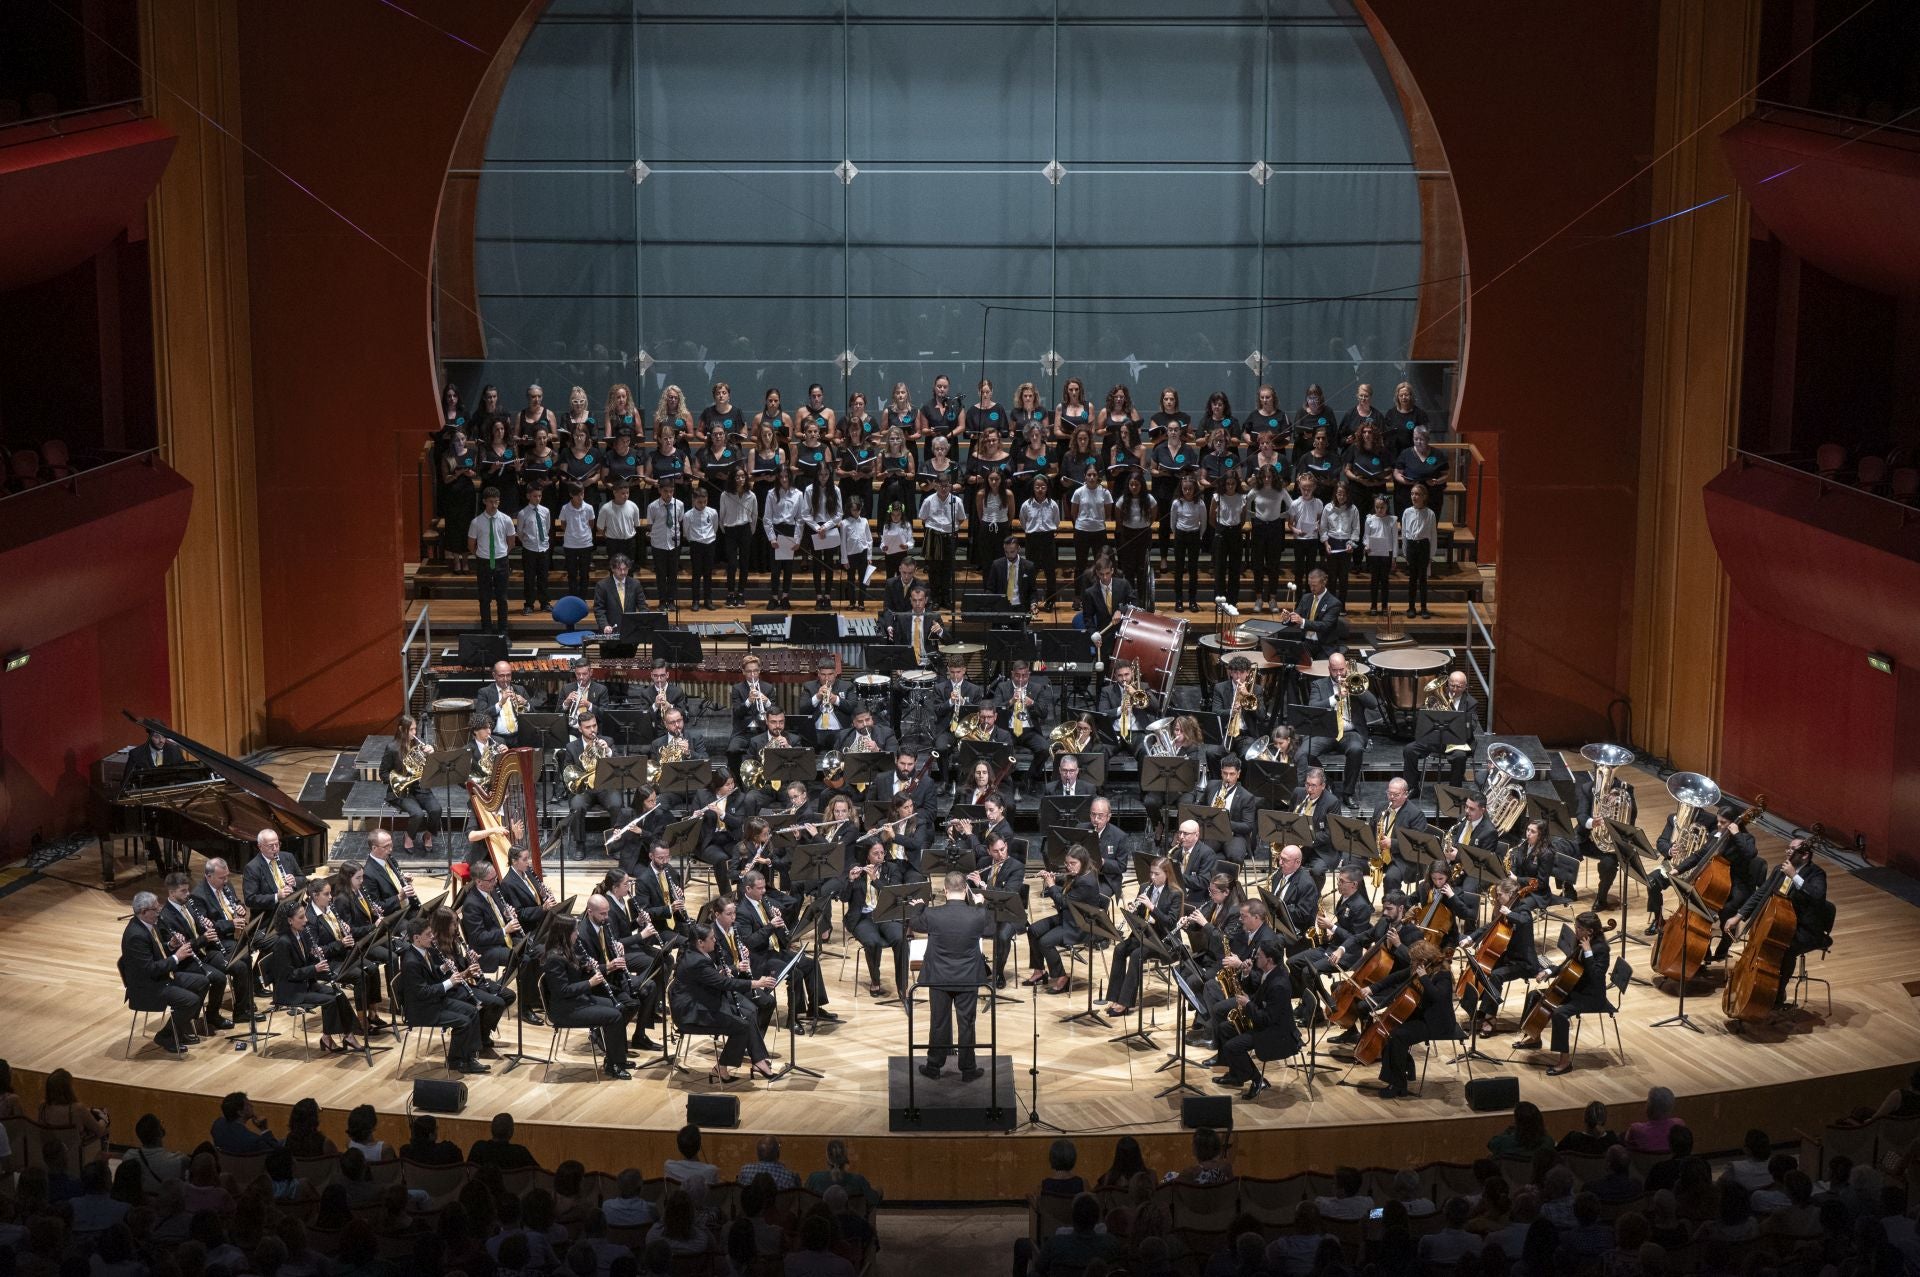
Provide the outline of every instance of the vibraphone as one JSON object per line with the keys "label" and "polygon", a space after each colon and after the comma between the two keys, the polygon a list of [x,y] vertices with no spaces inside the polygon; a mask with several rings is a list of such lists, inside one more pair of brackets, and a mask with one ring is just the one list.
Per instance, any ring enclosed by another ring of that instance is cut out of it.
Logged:
{"label": "vibraphone", "polygon": [[[775,686],[781,707],[791,713],[801,703],[801,685],[816,676],[818,661],[836,654],[831,650],[816,648],[801,649],[782,647],[755,651],[762,663],[762,679]],[[709,652],[699,665],[676,664],[669,667],[673,683],[699,691],[705,699],[725,704],[732,685],[740,681],[744,651]],[[546,657],[509,661],[515,681],[553,690],[571,683],[579,660],[570,657]],[[590,658],[593,679],[614,686],[647,683],[654,665],[650,657]],[[434,680],[453,677],[488,678],[488,669],[443,663],[430,667]]]}

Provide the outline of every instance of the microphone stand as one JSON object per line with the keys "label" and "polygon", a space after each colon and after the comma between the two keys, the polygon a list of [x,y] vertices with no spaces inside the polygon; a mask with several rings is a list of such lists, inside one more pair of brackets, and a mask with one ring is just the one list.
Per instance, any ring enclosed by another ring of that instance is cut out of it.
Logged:
{"label": "microphone stand", "polygon": [[1039,1077],[1038,1058],[1039,1037],[1038,1030],[1038,1010],[1039,998],[1030,998],[1031,1026],[1031,1049],[1029,1075],[1030,1081],[1030,1092],[1028,1112],[1024,1126],[1029,1129],[1039,1127],[1064,1135],[1065,1129],[1041,1119],[1038,1106],[1038,1081]]}
{"label": "microphone stand", "polygon": [[1339,1072],[1335,1066],[1321,1064],[1318,1060],[1318,1042],[1322,1024],[1327,1022],[1323,1013],[1326,1003],[1323,983],[1314,972],[1302,965],[1303,983],[1309,1000],[1310,1012],[1307,1029],[1309,1057],[1305,1063],[1291,1066],[1304,1074],[1309,1093],[1318,1072]]}

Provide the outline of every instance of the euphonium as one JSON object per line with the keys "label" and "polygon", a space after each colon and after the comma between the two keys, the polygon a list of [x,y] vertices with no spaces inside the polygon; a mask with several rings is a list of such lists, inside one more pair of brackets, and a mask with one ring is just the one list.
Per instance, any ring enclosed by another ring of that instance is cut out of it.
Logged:
{"label": "euphonium", "polygon": [[563,785],[569,793],[579,793],[588,785],[592,777],[595,762],[612,756],[612,745],[606,738],[596,736],[584,744],[579,763],[570,762],[563,767],[562,774]]}
{"label": "euphonium", "polygon": [[1447,692],[1447,675],[1436,675],[1425,682],[1420,689],[1420,709],[1435,711],[1447,709],[1450,701]]}
{"label": "euphonium", "polygon": [[1225,729],[1226,737],[1230,740],[1241,736],[1244,732],[1246,715],[1256,710],[1258,706],[1258,695],[1250,680],[1235,687],[1233,705]]}
{"label": "euphonium", "polygon": [[1492,776],[1488,783],[1487,815],[1495,830],[1503,834],[1509,833],[1524,811],[1526,798],[1525,783],[1535,775],[1534,765],[1515,747],[1504,742],[1497,742],[1489,747],[1487,759]]}

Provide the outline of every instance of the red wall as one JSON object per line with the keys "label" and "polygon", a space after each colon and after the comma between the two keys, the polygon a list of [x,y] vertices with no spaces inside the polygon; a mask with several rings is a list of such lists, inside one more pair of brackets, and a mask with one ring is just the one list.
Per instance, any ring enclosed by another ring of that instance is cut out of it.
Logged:
{"label": "red wall", "polygon": [[1632,646],[1628,623],[1634,566],[1646,243],[1643,237],[1611,234],[1646,219],[1646,187],[1638,183],[1581,216],[1650,159],[1655,95],[1657,6],[1650,0],[1629,0],[1570,19],[1524,3],[1435,4],[1428,0],[1368,0],[1420,86],[1443,144],[1459,198],[1472,288],[1459,426],[1472,439],[1497,436],[1499,585],[1497,725],[1569,744],[1606,738],[1608,703],[1626,695]]}
{"label": "red wall", "polygon": [[118,615],[33,647],[30,665],[11,674],[0,673],[0,863],[26,855],[35,833],[50,839],[84,826],[88,807],[90,768],[104,754],[140,739],[141,732],[121,715],[121,709],[166,719],[171,704],[164,595],[157,589]]}

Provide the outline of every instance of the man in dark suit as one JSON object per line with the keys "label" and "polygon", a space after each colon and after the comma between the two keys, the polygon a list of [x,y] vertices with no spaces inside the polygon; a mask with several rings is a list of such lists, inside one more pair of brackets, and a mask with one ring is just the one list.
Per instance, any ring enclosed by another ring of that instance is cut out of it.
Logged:
{"label": "man in dark suit", "polygon": [[218,937],[211,925],[195,912],[191,893],[192,881],[186,873],[176,871],[166,875],[158,928],[169,939],[186,938],[197,946],[205,944],[210,952],[195,957],[190,974],[198,977],[205,991],[203,1006],[205,1027],[210,1033],[234,1028],[234,1022],[220,1015],[227,984],[227,973],[218,948]]}
{"label": "man in dark suit", "polygon": [[828,750],[852,721],[853,683],[839,672],[840,660],[828,654],[817,661],[815,678],[807,681],[802,688],[802,704],[804,708],[804,720],[819,749]]}
{"label": "man in dark suit", "polygon": [[1219,761],[1219,779],[1208,784],[1202,799],[1204,805],[1226,811],[1232,833],[1223,850],[1226,857],[1236,865],[1242,865],[1246,861],[1253,838],[1258,805],[1256,796],[1241,785],[1242,760],[1232,754],[1226,754]]}
{"label": "man in dark suit", "polygon": [[985,591],[1005,601],[1008,610],[1024,612],[1030,610],[1033,603],[1037,570],[1033,562],[1022,555],[1020,539],[1015,536],[1007,536],[1003,542],[1004,554],[989,566],[986,576]]}
{"label": "man in dark suit", "polygon": [[595,620],[603,635],[621,634],[626,618],[631,614],[650,610],[640,582],[630,576],[630,561],[625,555],[615,554],[610,562],[611,574],[595,586],[593,601]]}
{"label": "man in dark suit", "polygon": [[1810,838],[1800,837],[1789,842],[1788,853],[1777,871],[1779,879],[1769,876],[1761,886],[1774,889],[1751,892],[1736,917],[1727,923],[1728,932],[1735,938],[1747,927],[1766,899],[1784,883],[1796,917],[1795,931],[1781,961],[1782,978],[1776,993],[1775,1009],[1785,1005],[1792,978],[1803,954],[1829,946],[1836,913],[1827,895],[1827,873],[1814,859],[1815,844]]}
{"label": "man in dark suit", "polygon": [[684,903],[684,885],[677,871],[671,867],[672,850],[665,842],[656,841],[650,849],[648,862],[635,874],[637,891],[635,897],[637,908],[647,916],[661,935],[679,934],[687,915]]}
{"label": "man in dark suit", "polygon": [[634,807],[628,820],[621,825],[611,827],[604,843],[606,853],[630,873],[639,873],[655,840],[674,819],[674,812],[661,802],[658,793],[652,786],[643,785],[634,791]]}
{"label": "man in dark suit", "polygon": [[256,854],[246,867],[243,877],[243,895],[249,911],[262,917],[264,925],[271,923],[276,909],[305,884],[305,878],[293,856],[283,851],[278,832],[271,828],[261,829],[256,838]]}
{"label": "man in dark suit", "polygon": [[966,903],[966,876],[949,870],[944,883],[945,904],[921,911],[915,927],[929,938],[918,985],[927,990],[931,1009],[931,1027],[926,1063],[920,1067],[923,1076],[938,1078],[953,1042],[954,1018],[958,1016],[960,1079],[968,1084],[983,1076],[975,1057],[975,1021],[979,987],[987,977],[978,942],[995,932],[991,915],[985,907]]}
{"label": "man in dark suit", "polygon": [[1238,732],[1229,734],[1224,742],[1229,753],[1239,753],[1249,741],[1265,737],[1271,729],[1271,716],[1264,707],[1265,698],[1257,681],[1252,663],[1244,656],[1235,655],[1227,661],[1228,678],[1216,683],[1211,690],[1208,709],[1221,717],[1224,731],[1231,722],[1238,702],[1251,696],[1252,708],[1241,711]]}
{"label": "man in dark suit", "polygon": [[749,653],[742,660],[742,680],[731,688],[730,701],[731,732],[727,748],[731,768],[738,773],[741,761],[751,749],[753,740],[765,733],[770,714],[778,707],[772,686],[762,680],[762,662],[759,656]]}
{"label": "man in dark suit", "polygon": [[1112,562],[1103,560],[1096,569],[1095,581],[1081,594],[1081,613],[1086,631],[1091,635],[1098,636],[1104,654],[1111,654],[1112,644],[1117,641],[1113,633],[1115,617],[1135,602],[1135,593],[1132,585],[1124,578],[1117,576]]}
{"label": "man in dark suit", "polygon": [[[499,883],[499,898],[518,920],[523,931],[528,934],[535,933],[548,917],[548,898],[543,887],[533,880],[532,851],[526,847],[516,847],[513,851],[508,870]],[[523,955],[523,968],[539,968],[545,961],[544,946],[530,943]],[[521,988],[525,992],[526,982],[523,978]],[[541,1005],[536,997],[534,1006]]]}
{"label": "man in dark suit", "polygon": [[1046,784],[1042,796],[1068,798],[1089,798],[1097,793],[1096,787],[1082,777],[1079,759],[1070,753],[1061,756],[1056,766],[1056,779]]}
{"label": "man in dark suit", "polygon": [[1325,772],[1317,766],[1308,768],[1293,795],[1293,812],[1312,816],[1312,841],[1306,849],[1308,867],[1318,876],[1324,877],[1325,873],[1336,867],[1339,857],[1332,847],[1327,817],[1338,812],[1337,802],[1328,790]]}
{"label": "man in dark suit", "polygon": [[1723,931],[1710,960],[1716,962],[1724,960],[1730,950],[1734,935],[1727,930],[1727,924],[1746,911],[1745,907],[1762,888],[1768,876],[1768,869],[1758,852],[1755,840],[1740,822],[1741,811],[1731,804],[1723,804],[1717,813],[1718,827],[1716,834],[1701,851],[1677,868],[1676,874],[1684,877],[1715,854],[1727,859],[1731,883],[1727,900],[1718,917]]}
{"label": "man in dark suit", "polygon": [[1228,1038],[1220,1047],[1217,1055],[1227,1072],[1213,1080],[1216,1085],[1231,1089],[1245,1085],[1244,1101],[1252,1101],[1271,1085],[1259,1072],[1252,1060],[1257,1056],[1262,1062],[1291,1057],[1302,1047],[1293,1010],[1291,983],[1286,969],[1284,951],[1276,937],[1268,937],[1253,950],[1252,975],[1242,975],[1242,992],[1234,1002],[1249,1013],[1251,1029]]}
{"label": "man in dark suit", "polygon": [[1314,874],[1304,864],[1300,847],[1289,844],[1282,848],[1275,862],[1273,876],[1269,890],[1278,902],[1289,926],[1303,938],[1293,943],[1294,950],[1299,951],[1307,947],[1305,936],[1316,916],[1321,890]]}
{"label": "man in dark suit", "polygon": [[[461,911],[462,930],[483,971],[490,973],[503,970],[510,956],[512,946],[525,931],[516,911],[500,894],[500,879],[492,863],[484,859],[473,865],[470,876],[471,888],[467,893]],[[545,1022],[538,1008],[537,998],[530,995],[526,976],[528,956],[523,950],[518,974],[520,1015],[528,1024],[541,1025]]]}
{"label": "man in dark suit", "polygon": [[477,690],[474,700],[474,715],[487,719],[495,739],[507,746],[516,745],[520,717],[529,709],[530,697],[526,688],[512,682],[512,666],[504,659],[492,666],[492,681]]}
{"label": "man in dark suit", "polygon": [[557,688],[552,698],[551,711],[566,715],[571,728],[576,727],[578,718],[583,714],[600,710],[608,704],[610,697],[606,685],[593,678],[591,664],[583,657],[574,668],[572,682],[563,688]]}
{"label": "man in dark suit", "polygon": [[963,717],[967,711],[978,706],[985,694],[984,689],[966,677],[965,656],[947,657],[945,674],[926,694],[932,716],[936,751],[944,761],[945,776],[950,781],[953,777],[957,751],[952,727],[957,717]]}
{"label": "man in dark suit", "polygon": [[[1280,947],[1282,943],[1277,933],[1267,924],[1267,908],[1261,900],[1251,899],[1240,902],[1239,911],[1239,929],[1227,933],[1226,953],[1221,958],[1221,968],[1232,971],[1244,982],[1253,972],[1253,956],[1266,942]],[[1215,1048],[1215,1054],[1202,1062],[1204,1067],[1215,1067],[1225,1063],[1218,1052],[1230,1038],[1226,1031],[1227,1013],[1235,1005],[1226,998],[1217,981],[1208,981],[1203,990],[1208,1010],[1208,1023],[1204,1033],[1205,1040]]]}
{"label": "man in dark suit", "polygon": [[192,1030],[206,998],[206,978],[188,969],[194,961],[191,935],[172,935],[170,945],[160,934],[161,901],[154,893],[142,891],[133,900],[134,915],[123,932],[119,966],[132,1008],[139,1010],[165,1010],[170,1019],[153,1041],[170,1054],[184,1054],[186,1046],[201,1040]]}
{"label": "man in dark suit", "polygon": [[1197,821],[1187,820],[1180,823],[1175,844],[1169,849],[1168,858],[1178,872],[1179,880],[1176,884],[1191,898],[1203,891],[1219,867],[1220,859],[1216,851],[1200,838],[1201,830]]}
{"label": "man in dark suit", "polygon": [[1132,660],[1121,660],[1114,664],[1112,678],[1102,688],[1096,704],[1099,713],[1106,717],[1110,724],[1113,737],[1125,750],[1136,750],[1146,737],[1147,725],[1158,716],[1160,698],[1156,692],[1142,684],[1137,666]]}
{"label": "man in dark suit", "polygon": [[[1578,851],[1581,858],[1594,860],[1597,873],[1597,890],[1594,906],[1599,912],[1614,907],[1610,892],[1620,870],[1618,851],[1600,849],[1600,839],[1605,838],[1610,846],[1613,835],[1597,812],[1593,772],[1580,772],[1574,776],[1575,796],[1572,813],[1578,838]],[[1637,823],[1637,796],[1620,771],[1616,768],[1609,776],[1608,794],[1615,819],[1630,825]]]}
{"label": "man in dark suit", "polygon": [[896,750],[894,770],[879,777],[871,788],[870,797],[875,800],[887,800],[897,796],[903,791],[911,793],[915,800],[916,809],[923,812],[930,811],[936,793],[936,784],[930,774],[922,774],[913,779],[919,770],[919,753],[910,747]]}
{"label": "man in dark suit", "polygon": [[714,1075],[719,1082],[734,1080],[729,1070],[745,1058],[754,1072],[770,1077],[773,1072],[760,1030],[747,999],[755,992],[771,990],[777,981],[771,974],[745,979],[717,964],[714,955],[719,933],[709,924],[695,923],[690,926],[688,947],[680,960],[671,991],[671,1012],[683,1032],[720,1034],[725,1039]]}
{"label": "man in dark suit", "polygon": [[[987,862],[967,875],[967,879],[975,888],[1019,893],[1024,880],[1025,864],[1009,854],[1009,840],[1003,835],[996,835],[987,842]],[[1005,967],[1015,938],[1026,929],[1020,922],[1000,922],[993,930],[993,950],[992,971],[995,989],[1005,988],[1007,981]]]}
{"label": "man in dark suit", "polygon": [[1048,736],[1058,712],[1058,696],[1048,679],[1033,676],[1030,661],[1016,658],[1011,664],[1009,674],[991,685],[990,695],[1001,711],[999,718],[1006,726],[1015,746],[1029,754],[1029,775],[1036,785],[1042,779],[1048,759]]}
{"label": "man in dark suit", "polygon": [[916,585],[922,584],[917,579],[918,563],[910,554],[902,558],[895,575],[889,578],[886,584],[883,601],[883,611],[890,614],[907,613],[911,608],[912,592]]}
{"label": "man in dark suit", "polygon": [[544,991],[550,1002],[547,1012],[556,1027],[589,1029],[599,1039],[604,1074],[619,1081],[629,1079],[629,1024],[638,1010],[637,1002],[623,995],[629,977],[624,956],[599,946],[605,932],[592,921],[596,913],[603,922],[608,910],[604,896],[590,896],[585,916],[578,921],[572,937],[551,949],[543,961]]}
{"label": "man in dark suit", "polygon": [[569,846],[576,857],[584,853],[588,808],[596,806],[608,813],[611,828],[618,828],[632,818],[619,789],[604,782],[608,779],[604,774],[596,779],[588,765],[589,753],[607,749],[611,757],[611,745],[601,746],[597,717],[585,714],[579,722],[580,734],[568,743],[562,765],[568,763],[588,770],[588,775],[581,788],[571,794],[569,800],[568,830]]}
{"label": "man in dark suit", "polygon": [[[925,666],[936,662],[944,629],[939,613],[931,607],[929,588],[923,583],[916,583],[912,588],[906,606],[896,609],[890,606],[878,623],[878,632],[889,644],[912,647],[917,664]],[[888,592],[891,600],[892,585]]]}
{"label": "man in dark suit", "polygon": [[409,943],[402,949],[398,995],[408,1022],[415,1027],[445,1027],[447,1044],[446,1069],[460,1074],[484,1074],[491,1070],[476,1057],[487,1036],[480,1009],[467,990],[464,973],[457,970],[448,975],[429,952],[435,940],[431,920],[422,916],[405,924]]}
{"label": "man in dark suit", "polygon": [[1282,615],[1282,621],[1302,626],[1310,654],[1315,659],[1324,658],[1341,643],[1347,632],[1342,601],[1327,590],[1328,576],[1322,569],[1314,568],[1307,576],[1308,591],[1294,611]]}
{"label": "man in dark suit", "polygon": [[[1450,746],[1445,754],[1449,784],[1459,788],[1464,782],[1466,769],[1473,755],[1475,737],[1477,733],[1477,701],[1467,692],[1468,680],[1465,672],[1455,671],[1447,677],[1444,709],[1466,713],[1467,735],[1465,746]],[[1420,796],[1421,761],[1434,753],[1433,747],[1415,740],[1403,749],[1403,773],[1409,784],[1412,798]]]}
{"label": "man in dark suit", "polygon": [[[750,954],[755,975],[777,974],[794,957],[789,951],[789,923],[785,914],[793,907],[793,901],[776,899],[770,894],[766,875],[757,869],[742,874],[735,927]],[[839,1017],[827,1008],[828,996],[820,966],[810,954],[801,954],[788,980],[789,1013],[817,1021],[837,1021]]]}
{"label": "man in dark suit", "polygon": [[1093,837],[1083,840],[1098,853],[1101,859],[1099,874],[1103,887],[1111,898],[1118,898],[1126,869],[1129,849],[1134,838],[1113,824],[1111,800],[1101,795],[1093,800],[1089,809],[1089,826]]}
{"label": "man in dark suit", "polygon": [[852,715],[852,724],[829,746],[842,752],[883,752],[890,755],[897,751],[898,741],[891,729],[882,723],[876,723],[873,711],[863,704],[856,703]]}
{"label": "man in dark suit", "polygon": [[251,956],[237,962],[245,907],[231,880],[231,872],[225,860],[215,857],[204,861],[204,877],[193,889],[191,906],[196,916],[211,923],[220,941],[219,949],[205,956],[209,965],[219,964],[225,969],[233,988],[233,1021],[250,1024],[255,1018],[254,999],[256,984]]}
{"label": "man in dark suit", "polygon": [[1315,708],[1331,711],[1335,716],[1334,737],[1314,736],[1308,740],[1304,757],[1309,764],[1319,766],[1323,752],[1335,749],[1344,756],[1340,799],[1344,805],[1351,806],[1363,769],[1364,756],[1368,741],[1366,713],[1379,707],[1377,697],[1368,690],[1350,696],[1344,688],[1349,669],[1345,653],[1335,652],[1327,658],[1328,677],[1312,681],[1305,702]]}
{"label": "man in dark suit", "polygon": [[[1372,822],[1376,838],[1376,855],[1379,839],[1391,840],[1393,834],[1402,830],[1424,834],[1430,830],[1426,817],[1410,800],[1410,785],[1405,779],[1396,777],[1387,782],[1386,803],[1374,813]],[[1419,867],[1408,864],[1396,856],[1385,871],[1384,884],[1389,891],[1400,889],[1420,876]]]}
{"label": "man in dark suit", "polygon": [[[126,754],[121,785],[123,794],[136,787],[143,773],[169,767],[184,766],[188,761],[182,748],[159,732],[152,731],[144,745],[130,748]],[[178,847],[175,856],[163,861],[163,850],[158,835],[158,813],[152,809],[139,808],[139,818],[142,828],[146,831],[144,843],[149,856],[161,870],[186,867],[188,854],[184,847]]]}
{"label": "man in dark suit", "polygon": [[1327,945],[1306,950],[1297,958],[1303,965],[1322,973],[1351,969],[1363,953],[1366,939],[1372,932],[1373,908],[1362,888],[1362,872],[1356,868],[1344,867],[1337,871],[1335,882],[1336,900],[1331,913],[1319,912],[1314,921],[1316,926],[1324,926],[1329,936]]}

